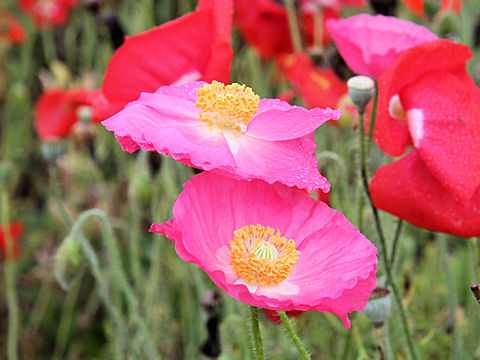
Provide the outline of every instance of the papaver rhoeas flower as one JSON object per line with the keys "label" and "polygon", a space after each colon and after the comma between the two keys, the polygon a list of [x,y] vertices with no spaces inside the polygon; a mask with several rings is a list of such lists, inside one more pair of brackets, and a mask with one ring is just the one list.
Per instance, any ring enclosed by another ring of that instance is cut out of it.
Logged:
{"label": "papaver rhoeas flower", "polygon": [[19,44],[23,43],[26,39],[26,32],[24,28],[20,22],[13,14],[9,13],[0,13],[0,41],[6,40],[13,44]]}
{"label": "papaver rhoeas flower", "polygon": [[[279,316],[277,311],[267,309],[263,309],[264,312],[268,320],[275,324],[279,324],[282,322],[280,316]],[[286,315],[290,318],[294,317],[298,317],[303,314],[303,311],[297,311],[294,310],[286,312]]]}
{"label": "papaver rhoeas flower", "polygon": [[180,84],[198,80],[211,81],[215,80],[227,83],[230,81],[230,69],[233,56],[233,51],[230,44],[231,36],[231,26],[233,14],[233,0],[200,0],[196,11],[137,35],[126,39],[122,46],[114,53],[108,65],[100,94],[98,92],[94,101],[94,110],[93,121],[101,121],[121,110],[126,104],[137,99],[141,92],[153,92],[163,85]]}
{"label": "papaver rhoeas flower", "polygon": [[78,116],[77,111],[80,106],[89,104],[88,95],[88,91],[84,88],[77,88],[67,89],[54,88],[44,91],[38,100],[35,109],[35,115],[34,120],[35,124],[35,128],[40,139],[45,140],[49,138],[61,138],[67,136],[70,132],[73,126],[78,120]]}
{"label": "papaver rhoeas flower", "polygon": [[[235,0],[235,14],[234,19],[236,24],[246,41],[257,50],[261,57],[271,58],[286,53],[292,53],[293,49],[288,22],[287,12],[284,6],[273,0]],[[307,46],[311,46],[313,42],[313,12],[305,12],[299,21],[302,27]],[[322,9],[324,21],[330,18],[338,18],[337,12],[331,8]],[[324,30],[323,43],[326,44],[329,42],[329,38]]]}
{"label": "papaver rhoeas flower", "polygon": [[316,108],[309,110],[288,104],[276,99],[260,99],[251,89],[239,84],[225,85],[215,81],[210,84],[203,82],[194,82],[178,86],[167,86],[159,88],[155,93],[143,93],[138,100],[131,103],[120,112],[102,123],[109,130],[113,132],[125,151],[132,152],[140,148],[144,150],[156,150],[188,165],[247,180],[259,178],[271,183],[278,181],[288,185],[312,191],[319,188],[328,193],[330,186],[325,178],[318,172],[318,165],[313,153],[316,146],[314,142],[314,130],[327,120],[338,119],[342,113],[338,110]]}
{"label": "papaver rhoeas flower", "polygon": [[20,0],[20,6],[23,11],[33,17],[36,27],[42,27],[48,25],[52,25],[57,26],[65,24],[68,18],[68,14],[71,9],[76,6],[79,0]]}
{"label": "papaver rhoeas flower", "polygon": [[333,312],[342,320],[347,329],[351,324],[346,313],[363,309],[376,282],[377,250],[342,214],[313,199],[305,192],[278,184],[271,185],[259,180],[248,182],[219,176],[210,172],[205,172],[195,176],[185,183],[184,190],[176,200],[173,210],[174,218],[162,224],[153,224],[150,230],[162,233],[175,242],[175,250],[184,261],[193,262],[208,274],[221,289],[237,300],[255,306],[272,310],[290,311],[295,310],[309,310]]}
{"label": "papaver rhoeas flower", "polygon": [[402,52],[420,43],[436,40],[437,36],[426,28],[404,20],[393,17],[380,15],[373,16],[365,14],[361,14],[345,19],[332,19],[325,23],[340,53],[352,71],[358,74],[367,76],[376,79],[385,71]]}
{"label": "papaver rhoeas flower", "polygon": [[[426,18],[425,11],[424,13],[425,0],[402,0],[403,3],[407,9],[408,9],[418,16],[422,18]],[[441,0],[440,13],[444,13],[450,11],[457,13],[461,12],[462,6],[462,0]]]}
{"label": "papaver rhoeas flower", "polygon": [[[12,249],[13,258],[18,259],[21,254],[21,250],[18,243],[18,239],[23,231],[23,226],[21,223],[13,222],[10,225],[8,230],[12,241]],[[5,229],[0,225],[0,252],[3,258],[6,259],[8,255],[7,253],[7,249]]]}
{"label": "papaver rhoeas flower", "polygon": [[468,47],[445,40],[438,40],[417,46],[404,52],[379,80],[379,100],[374,135],[376,142],[381,149],[392,156],[401,156],[409,145],[413,145],[413,150],[402,159],[378,169],[371,181],[370,188],[375,206],[400,217],[420,227],[466,237],[480,235],[480,91],[466,72],[466,62],[473,57]]}
{"label": "papaver rhoeas flower", "polygon": [[293,54],[289,55],[278,57],[278,64],[290,81],[295,87],[300,94],[303,102],[309,107],[337,107],[339,101],[348,91],[347,85],[337,77],[331,69],[322,69],[314,65],[307,54]]}

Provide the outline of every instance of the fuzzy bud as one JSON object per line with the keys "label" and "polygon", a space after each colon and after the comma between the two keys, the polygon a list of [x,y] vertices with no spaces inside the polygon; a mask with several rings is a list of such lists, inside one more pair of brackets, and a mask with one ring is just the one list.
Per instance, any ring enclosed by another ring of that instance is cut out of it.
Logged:
{"label": "fuzzy bud", "polygon": [[347,81],[347,85],[349,89],[349,93],[352,100],[356,107],[359,112],[364,112],[365,108],[368,103],[372,98],[375,92],[375,84],[374,80],[366,76],[354,76]]}
{"label": "fuzzy bud", "polygon": [[41,144],[41,151],[44,158],[48,163],[52,165],[56,163],[56,162],[64,152],[64,148],[62,143],[60,140],[56,139],[49,139]]}
{"label": "fuzzy bud", "polygon": [[386,288],[382,288],[378,287],[373,290],[368,302],[366,306],[362,312],[370,319],[375,327],[381,327],[389,315],[391,310],[391,300],[390,291]]}
{"label": "fuzzy bud", "polygon": [[80,245],[79,243],[69,236],[60,245],[55,255],[54,271],[56,279],[62,288],[66,290],[69,284],[78,272],[83,262],[83,258]]}

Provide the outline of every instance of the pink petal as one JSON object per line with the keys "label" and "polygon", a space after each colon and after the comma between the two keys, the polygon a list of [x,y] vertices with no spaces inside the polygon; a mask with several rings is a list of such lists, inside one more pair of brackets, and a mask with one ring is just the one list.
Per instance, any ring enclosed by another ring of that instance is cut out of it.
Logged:
{"label": "pink petal", "polygon": [[263,111],[253,118],[248,125],[247,132],[249,136],[267,140],[288,140],[302,137],[314,132],[320,125],[329,120],[338,120],[341,115],[341,111],[328,108],[324,109],[316,108],[310,110],[292,105],[287,111],[285,107],[281,110],[271,109],[273,110],[267,110],[265,105]]}
{"label": "pink petal", "polygon": [[379,15],[373,16],[366,14],[361,14],[345,19],[332,19],[327,21],[326,25],[340,53],[350,67],[355,73],[368,76],[377,79],[403,51],[418,44],[437,39],[437,36],[424,27],[415,24],[411,22],[388,16]]}

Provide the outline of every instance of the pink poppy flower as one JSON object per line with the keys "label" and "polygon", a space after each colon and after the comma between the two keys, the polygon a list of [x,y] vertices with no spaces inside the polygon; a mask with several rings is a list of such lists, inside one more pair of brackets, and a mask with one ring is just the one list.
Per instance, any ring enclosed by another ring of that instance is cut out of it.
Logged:
{"label": "pink poppy flower", "polygon": [[414,146],[412,150],[402,159],[378,169],[370,184],[370,190],[376,206],[420,227],[466,237],[480,236],[480,91],[466,71],[466,62],[473,57],[468,47],[445,40],[437,40],[408,49],[397,60],[379,79],[379,100],[374,135],[376,142],[381,149],[392,156],[400,156],[407,150],[407,146]]}
{"label": "pink poppy flower", "polygon": [[325,192],[329,192],[330,184],[318,171],[318,165],[313,153],[317,145],[313,142],[315,129],[327,120],[338,119],[342,113],[338,110],[316,108],[309,110],[288,104],[276,99],[260,99],[251,89],[239,84],[225,85],[215,81],[210,84],[203,82],[193,82],[179,86],[167,86],[159,88],[155,93],[143,93],[138,100],[131,103],[120,112],[101,123],[109,130],[113,132],[125,151],[133,152],[140,148],[169,155],[175,159],[191,166],[247,180],[259,178],[270,183],[279,182],[310,191],[320,188]]}
{"label": "pink poppy flower", "polygon": [[192,178],[184,184],[184,190],[176,200],[173,210],[174,218],[162,224],[153,224],[150,230],[164,234],[175,242],[175,250],[184,261],[193,262],[208,274],[218,287],[237,300],[258,307],[278,311],[307,310],[333,312],[341,319],[347,329],[350,325],[347,313],[363,309],[376,282],[377,250],[343,215],[324,204],[311,198],[306,192],[286,187],[280,184],[271,185],[259,180],[249,182],[226,178],[207,171]]}
{"label": "pink poppy flower", "polygon": [[100,93],[95,93],[93,121],[101,121],[118,112],[128,103],[137,99],[141,92],[153,92],[163,85],[181,84],[193,81],[202,80],[210,82],[215,80],[227,83],[230,81],[230,69],[233,56],[233,51],[230,44],[233,13],[233,0],[200,0],[196,11],[190,13],[132,37],[127,38],[123,44],[113,55],[108,65]]}
{"label": "pink poppy flower", "polygon": [[326,22],[327,28],[344,60],[353,72],[376,79],[385,71],[402,52],[420,43],[436,40],[437,36],[426,28],[404,20],[393,17],[380,15],[373,16],[365,14],[361,14],[345,19],[332,19]]}

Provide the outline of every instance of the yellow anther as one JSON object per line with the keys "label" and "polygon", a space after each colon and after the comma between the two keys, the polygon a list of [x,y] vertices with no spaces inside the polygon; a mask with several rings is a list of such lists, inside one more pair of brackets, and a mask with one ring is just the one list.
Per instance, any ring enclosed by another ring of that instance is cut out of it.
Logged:
{"label": "yellow anther", "polygon": [[194,106],[200,109],[200,120],[207,122],[211,126],[216,126],[220,128],[232,128],[241,131],[245,130],[249,122],[258,111],[260,97],[254,93],[251,88],[235,83],[228,85],[215,81],[210,84],[207,84],[197,90],[197,100]]}
{"label": "yellow anther", "polygon": [[295,249],[295,242],[292,240],[288,240],[280,234],[280,231],[275,232],[275,229],[257,224],[242,227],[234,232],[234,238],[230,243],[230,254],[233,271],[241,277],[247,283],[265,286],[278,285],[287,278],[290,274],[298,260],[300,252]]}

